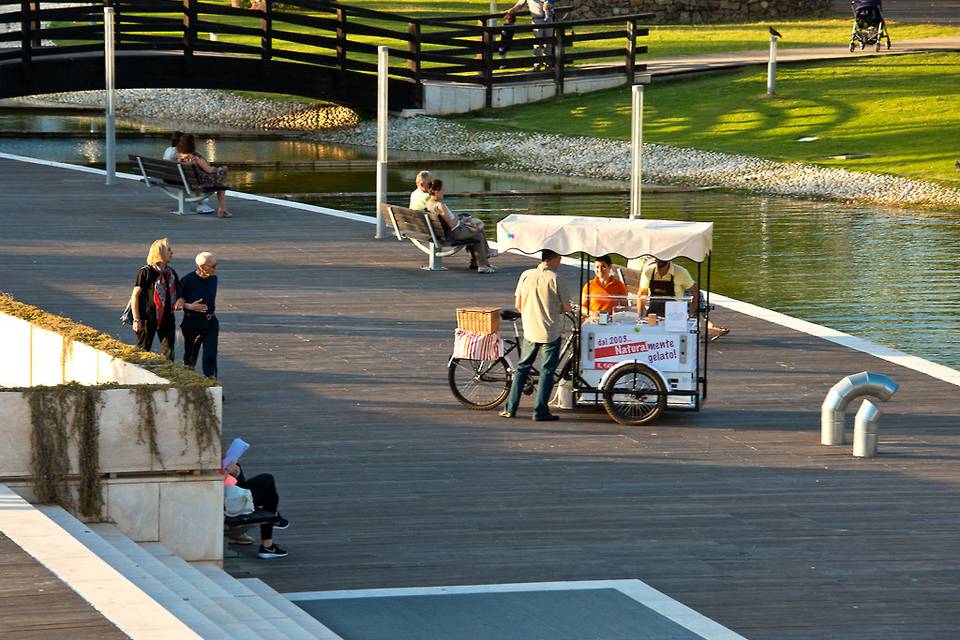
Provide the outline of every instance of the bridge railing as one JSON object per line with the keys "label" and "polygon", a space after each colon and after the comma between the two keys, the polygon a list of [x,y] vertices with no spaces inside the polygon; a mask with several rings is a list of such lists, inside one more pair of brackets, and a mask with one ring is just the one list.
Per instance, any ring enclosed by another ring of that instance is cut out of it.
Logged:
{"label": "bridge railing", "polygon": [[[482,84],[489,94],[494,85],[538,78],[555,80],[561,90],[566,78],[624,73],[630,80],[642,68],[636,57],[647,50],[637,40],[648,33],[641,25],[653,18],[651,13],[585,20],[566,20],[568,9],[559,8],[555,24],[530,25],[523,16],[512,26],[490,26],[488,21],[500,15],[478,15],[417,18],[322,0],[264,0],[255,8],[234,8],[227,2],[192,0],[115,0],[75,2],[65,7],[61,3],[0,0],[0,21],[20,26],[0,35],[0,41],[9,48],[0,49],[0,60],[20,59],[28,70],[32,58],[53,54],[99,52],[103,47],[103,6],[114,6],[117,51],[152,50],[181,53],[188,62],[196,54],[225,54],[324,67],[341,71],[368,74],[376,72],[376,49],[382,44],[391,48],[390,76],[419,84],[428,81],[452,81]],[[531,71],[535,63],[534,46],[548,45],[550,70]],[[512,33],[512,43],[504,56],[498,51],[504,31]]]}

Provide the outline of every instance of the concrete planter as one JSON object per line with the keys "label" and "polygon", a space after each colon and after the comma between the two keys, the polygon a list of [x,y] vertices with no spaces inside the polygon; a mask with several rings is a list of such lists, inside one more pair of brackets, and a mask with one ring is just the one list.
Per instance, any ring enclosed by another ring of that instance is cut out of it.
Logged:
{"label": "concrete planter", "polygon": [[[21,493],[29,501],[33,501],[31,455],[32,414],[28,395],[22,388],[74,383],[101,386],[97,425],[99,430],[98,455],[105,504],[98,520],[115,522],[122,531],[138,542],[160,542],[188,560],[222,560],[222,479],[214,470],[220,466],[221,447],[218,433],[213,444],[201,450],[195,437],[193,416],[182,399],[184,392],[148,370],[64,337],[10,315],[0,313],[0,344],[4,345],[0,365],[0,427],[4,444],[0,449],[0,481]],[[138,390],[115,385],[158,385],[146,388],[154,408],[157,455],[152,454],[148,435],[142,427]],[[80,473],[77,437],[68,428],[69,490],[76,492],[76,474]],[[204,388],[212,398],[218,425],[222,422],[221,388]]]}

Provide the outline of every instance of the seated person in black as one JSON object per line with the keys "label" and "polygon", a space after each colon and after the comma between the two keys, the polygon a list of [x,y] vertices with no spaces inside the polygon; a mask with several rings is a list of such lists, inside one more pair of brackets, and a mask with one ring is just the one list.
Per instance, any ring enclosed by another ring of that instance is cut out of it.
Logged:
{"label": "seated person in black", "polygon": [[261,544],[257,554],[259,558],[265,559],[278,558],[287,556],[288,552],[272,541],[273,529],[286,529],[290,523],[278,513],[279,497],[274,478],[271,474],[259,474],[249,479],[245,477],[242,469],[237,462],[227,465],[226,472],[237,479],[237,486],[250,491],[252,495],[255,507],[277,514],[276,522],[269,522],[260,524]]}

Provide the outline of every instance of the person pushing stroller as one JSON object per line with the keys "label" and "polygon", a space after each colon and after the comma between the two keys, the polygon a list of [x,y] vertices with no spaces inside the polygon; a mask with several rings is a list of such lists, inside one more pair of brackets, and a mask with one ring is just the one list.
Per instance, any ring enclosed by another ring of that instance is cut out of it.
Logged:
{"label": "person pushing stroller", "polygon": [[859,43],[860,50],[872,45],[878,53],[881,49],[881,41],[885,39],[887,49],[891,49],[891,43],[882,14],[882,0],[850,0],[854,17],[854,21],[849,48],[852,53]]}

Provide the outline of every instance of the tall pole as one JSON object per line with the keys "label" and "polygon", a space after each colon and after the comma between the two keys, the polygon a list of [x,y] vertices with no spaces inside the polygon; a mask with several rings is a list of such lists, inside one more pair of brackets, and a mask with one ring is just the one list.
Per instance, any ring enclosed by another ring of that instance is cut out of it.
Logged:
{"label": "tall pole", "polygon": [[115,21],[114,8],[109,6],[104,8],[104,47],[106,95],[105,100],[106,137],[105,142],[106,185],[116,185],[116,150],[115,117],[115,33],[114,25]]}
{"label": "tall pole", "polygon": [[[490,0],[489,7],[489,14],[498,14],[497,4],[497,0]],[[496,26],[496,17],[491,17],[488,21],[488,26],[492,28]]]}
{"label": "tall pole", "polygon": [[634,84],[632,88],[632,117],[631,140],[631,180],[630,219],[641,218],[642,153],[643,107],[644,88],[643,84]]}
{"label": "tall pole", "polygon": [[377,202],[376,219],[376,239],[387,238],[385,220],[380,206],[386,202],[387,184],[388,156],[388,46],[378,46],[378,69],[377,80],[378,84],[377,101],[377,144],[376,197]]}
{"label": "tall pole", "polygon": [[776,95],[776,72],[777,38],[771,34],[770,39],[770,43],[768,69],[767,90],[768,95]]}

